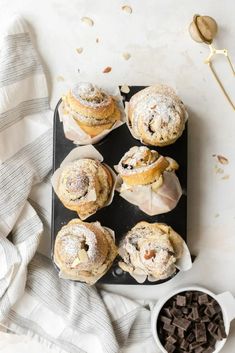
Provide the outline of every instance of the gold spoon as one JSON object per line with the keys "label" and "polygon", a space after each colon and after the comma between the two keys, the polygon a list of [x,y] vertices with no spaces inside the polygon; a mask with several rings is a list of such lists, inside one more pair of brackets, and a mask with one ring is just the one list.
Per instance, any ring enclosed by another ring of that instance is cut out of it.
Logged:
{"label": "gold spoon", "polygon": [[224,55],[226,58],[233,75],[235,75],[235,70],[231,60],[228,53],[228,49],[216,49],[212,44],[218,30],[217,22],[210,16],[206,16],[194,15],[193,20],[189,27],[189,32],[193,40],[199,43],[204,43],[208,45],[210,50],[210,54],[205,60],[205,62],[209,67],[212,73],[223,93],[234,110],[235,110],[235,105],[224,87],[215,70],[213,64],[213,60],[214,56],[218,54],[220,55]]}

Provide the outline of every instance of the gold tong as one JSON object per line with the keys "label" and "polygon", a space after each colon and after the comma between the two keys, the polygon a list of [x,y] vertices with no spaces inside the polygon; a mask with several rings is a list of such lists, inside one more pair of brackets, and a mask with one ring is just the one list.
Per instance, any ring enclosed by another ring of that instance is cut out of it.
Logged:
{"label": "gold tong", "polygon": [[212,18],[207,16],[194,15],[192,23],[190,24],[189,31],[191,36],[194,41],[201,43],[205,43],[209,46],[210,52],[208,56],[205,60],[205,62],[209,67],[214,77],[226,98],[235,111],[235,105],[229,95],[221,81],[214,68],[213,61],[215,55],[224,55],[226,58],[230,68],[232,71],[233,76],[235,76],[235,70],[231,60],[228,53],[228,49],[216,49],[212,44],[218,30],[217,22]]}

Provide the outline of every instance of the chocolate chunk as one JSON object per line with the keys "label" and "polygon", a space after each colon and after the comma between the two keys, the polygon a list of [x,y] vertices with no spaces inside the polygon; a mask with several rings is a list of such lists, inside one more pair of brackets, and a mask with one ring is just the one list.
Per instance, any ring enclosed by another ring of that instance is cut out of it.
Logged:
{"label": "chocolate chunk", "polygon": [[222,334],[220,328],[218,328],[217,333],[218,340],[222,340],[223,339]]}
{"label": "chocolate chunk", "polygon": [[204,351],[204,348],[202,346],[198,346],[194,351],[196,353],[200,353]]}
{"label": "chocolate chunk", "polygon": [[171,312],[169,308],[163,308],[163,312],[165,315],[166,316],[169,318],[172,318],[172,316]]}
{"label": "chocolate chunk", "polygon": [[198,301],[199,293],[200,292],[195,291],[192,293],[192,297],[193,301],[197,302]]}
{"label": "chocolate chunk", "polygon": [[191,343],[195,338],[195,336],[193,332],[190,332],[188,336],[186,338],[187,341]]}
{"label": "chocolate chunk", "polygon": [[173,353],[175,351],[176,347],[170,343],[168,341],[164,347],[168,353]]}
{"label": "chocolate chunk", "polygon": [[178,337],[180,338],[184,338],[184,330],[180,328],[177,328]]}
{"label": "chocolate chunk", "polygon": [[171,311],[172,315],[175,317],[182,317],[183,315],[182,310],[175,308],[174,307]]}
{"label": "chocolate chunk", "polygon": [[214,316],[216,313],[216,311],[214,307],[210,304],[209,306],[208,304],[208,309],[210,312],[210,317]]}
{"label": "chocolate chunk", "polygon": [[184,339],[183,339],[180,345],[180,349],[181,348],[186,351],[188,349],[189,345],[189,343]]}
{"label": "chocolate chunk", "polygon": [[215,333],[217,331],[218,327],[218,325],[212,322],[210,322],[207,327],[208,331],[211,333]]}
{"label": "chocolate chunk", "polygon": [[219,331],[217,329],[214,333],[213,331],[209,333],[211,334],[211,335],[216,341],[220,340],[220,339],[217,332]]}
{"label": "chocolate chunk", "polygon": [[220,313],[216,315],[215,316],[213,319],[214,322],[220,324],[218,323],[222,320],[223,322],[222,318],[222,314]]}
{"label": "chocolate chunk", "polygon": [[209,346],[206,350],[205,349],[203,353],[213,353],[214,352],[214,348],[210,347]]}
{"label": "chocolate chunk", "polygon": [[187,299],[187,305],[190,305],[192,301],[192,296],[193,298],[192,292],[186,292],[185,295]]}
{"label": "chocolate chunk", "polygon": [[173,323],[173,325],[182,329],[186,331],[189,327],[191,323],[189,320],[182,318],[174,318]]}
{"label": "chocolate chunk", "polygon": [[177,336],[173,335],[172,336],[168,336],[167,339],[167,341],[173,345],[177,342]]}
{"label": "chocolate chunk", "polygon": [[214,347],[216,343],[216,339],[210,335],[207,336],[209,336],[208,339],[208,345],[212,347]]}
{"label": "chocolate chunk", "polygon": [[206,342],[207,340],[206,331],[206,327],[204,323],[196,323],[195,326],[196,341],[199,342]]}
{"label": "chocolate chunk", "polygon": [[169,323],[170,325],[172,320],[169,318],[165,316],[161,315],[159,319],[160,319],[160,321],[169,325]]}
{"label": "chocolate chunk", "polygon": [[169,333],[171,335],[173,335],[175,331],[175,326],[172,326],[174,325],[164,323],[163,329]]}
{"label": "chocolate chunk", "polygon": [[207,308],[207,306],[203,304],[204,305],[200,305],[198,308],[200,317],[201,316],[205,315],[204,314],[204,312]]}
{"label": "chocolate chunk", "polygon": [[190,351],[194,350],[202,345],[200,344],[202,343],[195,341],[189,345],[189,347]]}
{"label": "chocolate chunk", "polygon": [[176,299],[176,303],[177,305],[182,307],[186,305],[186,297],[181,295],[177,295]]}
{"label": "chocolate chunk", "polygon": [[210,322],[210,318],[208,316],[204,316],[202,317],[201,318],[201,322],[205,323]]}
{"label": "chocolate chunk", "polygon": [[208,295],[206,294],[201,294],[203,295],[199,295],[198,298],[198,302],[200,305],[203,304],[207,304],[209,302]]}
{"label": "chocolate chunk", "polygon": [[199,317],[198,308],[197,307],[193,307],[192,310],[191,317],[193,320],[197,320]]}
{"label": "chocolate chunk", "polygon": [[206,316],[207,315],[210,319],[211,318],[214,316],[215,312],[213,313],[214,310],[211,308],[209,307],[211,306],[207,306],[204,312]]}

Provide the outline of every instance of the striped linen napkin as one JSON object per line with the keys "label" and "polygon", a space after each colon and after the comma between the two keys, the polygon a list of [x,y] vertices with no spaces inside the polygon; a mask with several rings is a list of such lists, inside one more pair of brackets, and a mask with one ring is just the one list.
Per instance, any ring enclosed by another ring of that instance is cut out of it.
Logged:
{"label": "striped linen napkin", "polygon": [[16,15],[11,21],[2,37],[0,52],[0,323],[15,333],[28,335],[59,352],[70,353],[114,353],[121,352],[136,353],[140,352],[151,353],[157,352],[150,330],[150,311],[143,306],[123,297],[103,291],[98,292],[96,288],[73,282],[59,279],[50,259],[39,252],[50,240],[50,173],[52,162],[52,134],[53,114],[49,107],[48,93],[45,75],[37,53],[34,49],[26,23]]}

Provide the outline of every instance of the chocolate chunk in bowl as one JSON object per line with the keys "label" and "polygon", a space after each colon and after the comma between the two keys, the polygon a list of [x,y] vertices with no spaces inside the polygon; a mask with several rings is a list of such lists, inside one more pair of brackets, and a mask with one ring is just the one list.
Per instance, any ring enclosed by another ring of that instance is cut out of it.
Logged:
{"label": "chocolate chunk in bowl", "polygon": [[206,289],[199,287],[189,287],[176,290],[166,297],[159,300],[154,309],[152,315],[152,330],[154,338],[158,347],[162,352],[167,353],[191,352],[194,353],[218,353],[222,348],[227,338],[231,321],[235,316],[235,300],[232,295],[228,292],[216,295]]}

